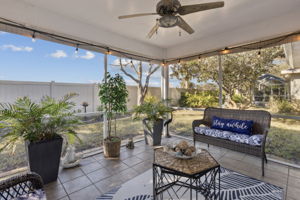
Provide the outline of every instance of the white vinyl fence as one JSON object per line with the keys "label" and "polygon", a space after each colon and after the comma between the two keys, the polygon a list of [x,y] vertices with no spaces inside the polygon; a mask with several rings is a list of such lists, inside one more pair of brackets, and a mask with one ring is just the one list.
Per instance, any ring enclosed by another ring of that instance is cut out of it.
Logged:
{"label": "white vinyl fence", "polygon": [[[38,101],[44,96],[49,96],[57,99],[60,98],[66,94],[74,92],[80,95],[73,100],[76,104],[76,110],[83,112],[84,108],[80,105],[84,102],[88,102],[87,112],[96,112],[100,104],[98,96],[98,84],[94,83],[90,84],[76,83],[60,83],[52,81],[53,82],[40,82],[18,81],[0,81],[0,103],[13,103],[17,98],[26,96],[30,97],[33,101]],[[127,86],[129,94],[128,109],[130,109],[137,104],[137,86]],[[170,98],[175,101],[178,101],[180,97],[180,93],[179,89],[174,88],[170,88]],[[161,96],[160,87],[149,87],[149,94],[158,98],[162,97]]]}

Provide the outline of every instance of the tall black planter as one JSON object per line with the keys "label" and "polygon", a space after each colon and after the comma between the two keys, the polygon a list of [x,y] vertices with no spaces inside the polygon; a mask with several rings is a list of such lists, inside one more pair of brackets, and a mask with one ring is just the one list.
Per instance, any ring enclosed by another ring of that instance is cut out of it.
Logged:
{"label": "tall black planter", "polygon": [[155,146],[161,145],[161,141],[163,128],[163,119],[160,119],[154,122],[152,127],[150,128],[153,130],[150,130],[146,127],[150,127],[150,121],[148,119],[144,119],[143,121],[144,129],[145,140],[146,144],[149,144]]}
{"label": "tall black planter", "polygon": [[42,177],[44,184],[46,184],[54,181],[57,180],[61,154],[62,146],[63,139],[60,137],[58,137],[52,140],[32,143],[27,142],[27,151],[30,170],[37,173],[38,174]]}

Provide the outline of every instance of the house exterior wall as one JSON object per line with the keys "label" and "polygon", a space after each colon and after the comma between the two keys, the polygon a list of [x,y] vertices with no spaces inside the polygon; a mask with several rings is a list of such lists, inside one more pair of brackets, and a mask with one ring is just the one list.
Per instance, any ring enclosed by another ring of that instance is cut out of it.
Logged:
{"label": "house exterior wall", "polygon": [[292,99],[295,99],[300,100],[300,74],[292,74],[290,78],[290,85],[291,95]]}
{"label": "house exterior wall", "polygon": [[[65,83],[51,82],[40,82],[18,81],[0,81],[0,103],[13,103],[17,98],[27,96],[33,100],[37,102],[44,96],[49,96],[58,99],[68,93],[76,93],[80,95],[72,100],[76,103],[75,111],[79,110],[83,111],[83,107],[80,105],[84,102],[88,102],[87,112],[96,112],[98,107],[100,106],[100,102],[98,96],[98,84]],[[128,99],[129,99],[127,105],[128,109],[132,109],[137,103],[137,86],[129,86],[128,84],[127,89],[129,94]],[[180,90],[175,88],[170,88],[169,96],[176,102],[180,99]],[[161,95],[160,87],[149,87],[149,94],[156,97],[160,99]]]}

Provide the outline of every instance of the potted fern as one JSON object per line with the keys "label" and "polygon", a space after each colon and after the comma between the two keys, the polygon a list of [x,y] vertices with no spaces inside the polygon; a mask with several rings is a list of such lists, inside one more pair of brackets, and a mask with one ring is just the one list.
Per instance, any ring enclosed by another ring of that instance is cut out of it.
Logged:
{"label": "potted fern", "polygon": [[145,140],[146,144],[150,144],[151,145],[156,146],[161,144],[161,140],[164,123],[164,120],[167,119],[168,115],[169,114],[173,112],[173,109],[167,106],[165,101],[160,101],[152,97],[148,98],[145,99],[144,103],[134,108],[134,119],[142,119],[144,130]]}
{"label": "potted fern", "polygon": [[[108,129],[108,136],[104,140],[104,157],[119,157],[120,153],[121,138],[116,135],[116,127],[117,119],[116,121],[117,114],[121,113],[125,113],[127,110],[127,101],[128,93],[124,79],[118,74],[112,76],[107,72],[106,77],[103,81],[103,83],[99,85],[99,97],[101,102],[103,106],[103,110],[107,117]],[[115,135],[112,135],[112,122],[114,119],[114,129]]]}
{"label": "potted fern", "polygon": [[63,138],[67,139],[69,143],[73,143],[77,137],[74,127],[81,122],[74,115],[73,107],[76,105],[69,100],[78,94],[73,93],[64,96],[61,100],[56,100],[50,97],[43,97],[39,103],[36,103],[27,97],[18,98],[14,104],[4,103],[0,103],[0,130],[4,130],[0,136],[0,140],[3,145],[0,151],[4,149],[10,149],[14,150],[18,142],[21,140],[25,141],[30,170],[39,174],[42,178],[45,184],[56,180],[58,175]]}

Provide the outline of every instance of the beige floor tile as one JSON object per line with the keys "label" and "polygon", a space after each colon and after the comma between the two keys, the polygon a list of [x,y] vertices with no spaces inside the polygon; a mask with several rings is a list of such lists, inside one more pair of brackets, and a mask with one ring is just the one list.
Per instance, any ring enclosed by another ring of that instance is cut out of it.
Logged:
{"label": "beige floor tile", "polygon": [[73,193],[69,195],[69,196],[71,200],[93,200],[97,198],[97,197],[101,195],[100,191],[93,185],[91,185],[83,189]]}
{"label": "beige floor tile", "polygon": [[67,194],[65,190],[61,184],[57,185],[46,185],[44,189],[46,194],[47,199],[56,200],[66,196]]}
{"label": "beige floor tile", "polygon": [[67,193],[70,194],[74,192],[78,191],[92,184],[92,183],[86,176],[82,176],[82,177],[77,178],[65,183],[63,183],[63,185]]}

